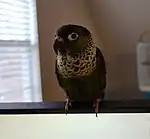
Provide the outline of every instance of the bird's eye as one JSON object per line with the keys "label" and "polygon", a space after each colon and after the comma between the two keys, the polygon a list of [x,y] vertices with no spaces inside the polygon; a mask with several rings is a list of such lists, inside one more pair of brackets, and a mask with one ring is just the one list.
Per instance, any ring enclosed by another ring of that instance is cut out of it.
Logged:
{"label": "bird's eye", "polygon": [[72,33],[68,35],[68,39],[71,41],[76,40],[78,38],[78,34],[76,33]]}
{"label": "bird's eye", "polygon": [[63,42],[63,38],[59,37],[60,36],[55,36],[55,39],[59,40],[57,41],[59,42]]}

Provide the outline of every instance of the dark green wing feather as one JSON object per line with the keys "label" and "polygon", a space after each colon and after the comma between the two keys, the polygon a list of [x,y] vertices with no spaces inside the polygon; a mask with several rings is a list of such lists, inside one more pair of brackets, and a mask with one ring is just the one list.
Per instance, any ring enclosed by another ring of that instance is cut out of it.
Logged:
{"label": "dark green wing feather", "polygon": [[102,90],[106,88],[106,67],[104,57],[102,53],[99,48],[97,48],[96,53],[97,60],[97,64],[96,71],[97,71],[100,78],[100,83],[99,83],[101,87]]}

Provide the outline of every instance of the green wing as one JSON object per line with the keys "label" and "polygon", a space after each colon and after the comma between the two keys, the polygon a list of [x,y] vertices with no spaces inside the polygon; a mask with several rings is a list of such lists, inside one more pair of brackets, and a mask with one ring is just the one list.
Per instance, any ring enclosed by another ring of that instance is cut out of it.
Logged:
{"label": "green wing", "polygon": [[100,83],[101,89],[105,89],[106,87],[106,69],[105,60],[103,55],[99,48],[98,47],[96,51],[97,63],[97,68],[96,69],[99,75],[100,79]]}

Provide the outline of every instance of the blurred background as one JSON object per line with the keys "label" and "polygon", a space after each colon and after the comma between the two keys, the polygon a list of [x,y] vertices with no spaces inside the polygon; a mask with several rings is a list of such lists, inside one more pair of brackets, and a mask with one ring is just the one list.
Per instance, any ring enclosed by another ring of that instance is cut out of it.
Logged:
{"label": "blurred background", "polygon": [[[0,94],[1,98],[0,102],[20,102],[31,101],[29,102],[38,101],[53,101],[64,100],[64,92],[59,86],[54,73],[55,55],[52,47],[54,39],[54,35],[58,27],[64,24],[68,24],[69,23],[82,25],[88,28],[92,33],[96,43],[99,46],[103,53],[106,61],[107,71],[107,80],[106,99],[112,100],[133,99],[144,99],[145,97],[143,93],[139,91],[138,86],[136,58],[136,47],[139,37],[142,33],[150,28],[150,19],[149,15],[150,11],[150,0],[125,0],[127,1],[119,0],[36,0],[0,0],[0,26],[2,30],[0,30],[0,54],[1,59],[0,60],[0,79],[2,83],[0,85]],[[17,65],[18,69],[16,72],[21,74],[14,76],[14,73],[5,77],[5,83],[2,74],[7,74],[16,70],[10,69],[10,63],[14,63],[12,53],[16,56],[21,56],[16,60],[23,61],[26,59],[20,57],[25,53],[27,62]],[[4,60],[9,66],[7,68],[3,66]],[[11,57],[11,61],[8,62],[8,58]],[[15,86],[11,86],[14,82]],[[12,47],[13,44],[16,47]]]}
{"label": "blurred background", "polygon": [[138,84],[137,74],[136,55],[136,46],[138,42],[140,34],[149,29],[150,27],[150,20],[149,16],[150,10],[150,0],[125,0],[127,1],[119,0],[75,0],[77,1],[71,0],[50,0],[37,0],[38,21],[40,50],[42,73],[42,82],[44,98],[45,101],[52,99],[60,100],[64,97],[62,91],[58,85],[54,73],[54,62],[55,56],[53,50],[52,51],[53,36],[56,30],[60,25],[70,23],[78,24],[86,26],[92,33],[98,46],[100,47],[104,54],[107,65],[107,84],[106,99],[120,100],[125,99],[144,99],[144,94],[138,90]]}

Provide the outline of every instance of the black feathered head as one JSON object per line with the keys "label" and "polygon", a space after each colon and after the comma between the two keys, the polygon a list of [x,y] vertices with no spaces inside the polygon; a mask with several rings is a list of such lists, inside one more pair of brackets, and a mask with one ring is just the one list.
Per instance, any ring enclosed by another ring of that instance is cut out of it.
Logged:
{"label": "black feathered head", "polygon": [[92,44],[92,39],[90,31],[86,28],[82,26],[78,25],[68,24],[70,25],[64,25],[60,27],[57,31],[55,36],[55,40],[53,46],[54,50],[56,54],[59,52],[63,54],[69,53],[71,56],[71,54],[73,55],[77,53],[82,53],[86,47],[87,47]]}

